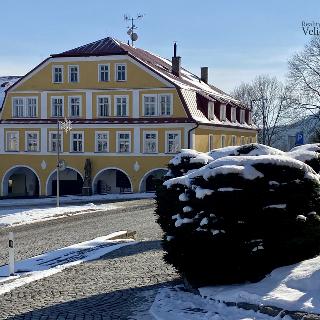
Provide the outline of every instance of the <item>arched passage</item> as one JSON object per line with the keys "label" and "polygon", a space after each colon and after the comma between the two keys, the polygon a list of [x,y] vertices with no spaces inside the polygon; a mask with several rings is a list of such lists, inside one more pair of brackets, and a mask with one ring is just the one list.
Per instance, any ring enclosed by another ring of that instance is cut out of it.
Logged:
{"label": "arched passage", "polygon": [[141,180],[140,185],[140,189],[139,187],[140,192],[153,192],[156,190],[156,186],[161,182],[161,180],[163,177],[168,171],[167,169],[161,168],[156,168],[158,169],[154,169],[146,173]]}
{"label": "arched passage", "polygon": [[30,197],[39,196],[40,192],[40,181],[38,176],[35,171],[31,168],[26,166],[14,166],[7,171],[3,177],[2,184],[2,195],[10,197]]}
{"label": "arched passage", "polygon": [[132,192],[132,184],[130,179],[126,172],[120,169],[116,168],[105,168],[97,173],[93,180],[93,193],[103,194],[110,193],[121,193]]}
{"label": "arched passage", "polygon": [[[67,167],[67,168],[59,173],[60,187],[60,195],[76,195],[82,193],[83,182],[83,178],[79,171],[71,167]],[[46,187],[46,194],[55,196],[57,193],[57,174],[55,169],[49,176],[47,180]]]}

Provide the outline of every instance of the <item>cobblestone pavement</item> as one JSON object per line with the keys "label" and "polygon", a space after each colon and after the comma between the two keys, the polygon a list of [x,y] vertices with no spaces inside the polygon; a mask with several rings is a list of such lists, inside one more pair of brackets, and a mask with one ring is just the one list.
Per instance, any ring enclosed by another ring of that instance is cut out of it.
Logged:
{"label": "cobblestone pavement", "polygon": [[[171,285],[180,281],[175,271],[163,263],[160,242],[161,231],[155,222],[153,214],[154,207],[152,201],[148,200],[127,202],[127,209],[111,211],[97,214],[67,218],[64,222],[60,221],[54,221],[16,228],[17,243],[23,243],[25,250],[20,247],[19,256],[24,257],[40,253],[47,250],[86,240],[121,229],[128,229],[137,230],[139,238],[145,240],[135,245],[122,248],[104,256],[100,259],[82,264],[71,268],[47,278],[42,279],[16,289],[0,297],[0,319],[76,319],[91,320],[102,319],[134,319],[145,320],[152,319],[148,312],[159,287],[167,285]],[[2,233],[1,242],[6,238]],[[46,240],[42,238],[47,235]],[[33,236],[38,233],[38,237]]]}

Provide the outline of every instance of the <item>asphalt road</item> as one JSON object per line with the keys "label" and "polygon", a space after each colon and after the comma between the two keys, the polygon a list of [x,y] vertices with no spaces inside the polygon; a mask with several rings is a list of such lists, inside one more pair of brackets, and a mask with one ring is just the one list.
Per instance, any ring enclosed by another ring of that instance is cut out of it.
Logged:
{"label": "asphalt road", "polygon": [[[120,230],[137,230],[137,240],[143,240],[136,245],[125,247],[113,252],[98,260],[87,262],[44,279],[26,285],[0,296],[0,319],[94,319],[153,319],[149,316],[148,311],[159,288],[180,281],[174,269],[162,262],[163,253],[160,246],[161,230],[155,221],[153,200],[136,200],[118,203],[121,208],[104,212],[97,212],[11,228],[10,231],[14,231],[16,242],[16,259],[22,259],[43,253],[47,251],[88,240]],[[0,265],[7,261],[7,236],[9,229],[0,229]]]}

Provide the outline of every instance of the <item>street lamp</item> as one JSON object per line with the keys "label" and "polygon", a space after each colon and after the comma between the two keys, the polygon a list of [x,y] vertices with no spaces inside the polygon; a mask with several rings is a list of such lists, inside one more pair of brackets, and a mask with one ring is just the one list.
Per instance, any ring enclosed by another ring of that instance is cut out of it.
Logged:
{"label": "street lamp", "polygon": [[59,121],[59,117],[57,120],[57,170],[57,187],[56,206],[59,207],[60,205],[60,174],[59,174],[61,169],[64,164],[60,160],[60,128],[65,131],[66,135],[72,128],[72,124],[70,120],[67,120],[67,118],[64,119],[64,121]]}

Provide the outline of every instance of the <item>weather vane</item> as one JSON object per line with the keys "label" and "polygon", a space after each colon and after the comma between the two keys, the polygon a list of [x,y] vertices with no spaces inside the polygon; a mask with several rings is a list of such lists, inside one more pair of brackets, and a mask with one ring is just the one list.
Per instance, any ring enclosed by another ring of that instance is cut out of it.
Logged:
{"label": "weather vane", "polygon": [[129,36],[131,40],[131,46],[133,46],[134,42],[137,41],[138,37],[138,34],[135,32],[133,31],[137,29],[137,27],[134,23],[134,21],[138,20],[144,17],[144,14],[137,14],[136,18],[134,18],[130,16],[125,14],[124,16],[124,20],[127,22],[130,22],[131,20],[131,26],[126,27],[128,28],[127,34],[129,35]]}

